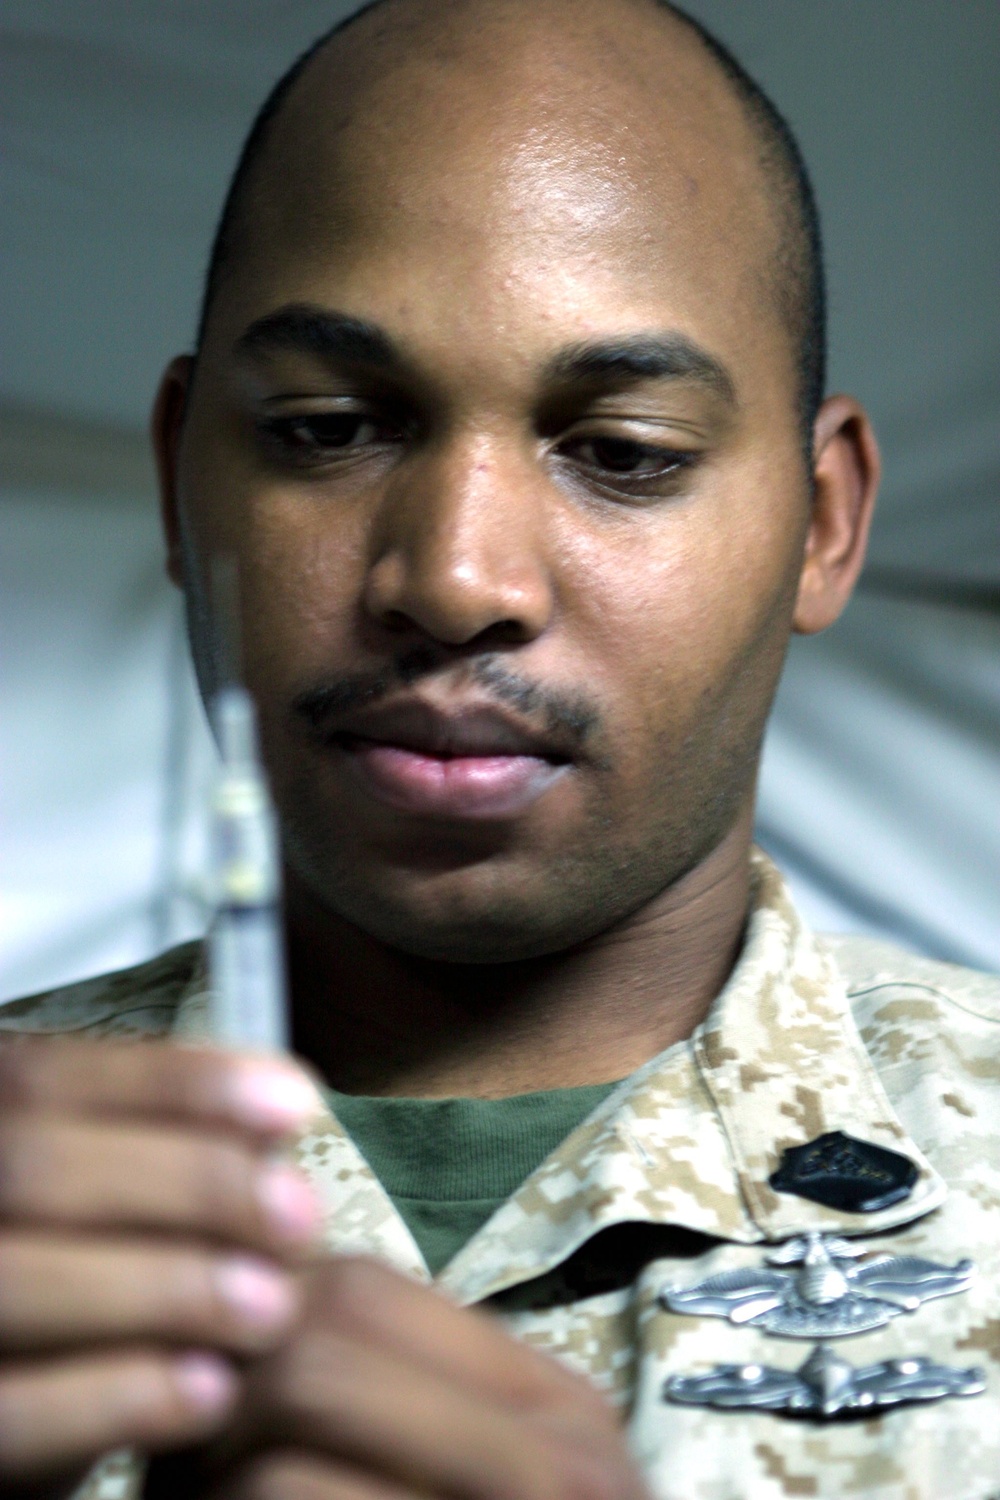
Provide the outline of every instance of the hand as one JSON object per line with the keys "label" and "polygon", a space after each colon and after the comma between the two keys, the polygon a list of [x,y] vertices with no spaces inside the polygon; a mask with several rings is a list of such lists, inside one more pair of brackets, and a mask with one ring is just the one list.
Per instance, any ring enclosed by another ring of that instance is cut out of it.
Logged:
{"label": "hand", "polygon": [[317,1104],[315,1089],[292,1062],[154,1042],[115,1043],[52,1038],[0,1042],[0,1494],[31,1486],[32,1494],[59,1494],[100,1455],[119,1446],[163,1449],[207,1436],[226,1419],[238,1394],[237,1359],[275,1346],[299,1311],[298,1282],[291,1269],[313,1242],[318,1225],[311,1189],[298,1172],[271,1159],[276,1144],[305,1123]]}
{"label": "hand", "polygon": [[489,1314],[458,1308],[434,1290],[416,1284],[371,1260],[343,1257],[309,1273],[308,1300],[298,1330],[278,1351],[256,1362],[227,1433],[203,1464],[200,1483],[189,1470],[183,1488],[171,1482],[162,1493],[209,1494],[213,1500],[456,1500],[646,1500],[647,1491],[628,1454],[617,1415],[591,1385],[546,1356],[515,1340]]}

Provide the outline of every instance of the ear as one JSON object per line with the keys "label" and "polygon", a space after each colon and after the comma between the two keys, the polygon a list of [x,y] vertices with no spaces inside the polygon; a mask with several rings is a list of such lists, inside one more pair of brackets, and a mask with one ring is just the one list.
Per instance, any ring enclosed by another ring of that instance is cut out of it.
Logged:
{"label": "ear", "polygon": [[808,532],[792,627],[800,634],[817,633],[833,623],[845,607],[863,564],[880,471],[880,458],[872,426],[863,408],[850,397],[838,395],[827,399],[819,410],[814,429],[814,492],[811,523]]}
{"label": "ear", "polygon": [[151,415],[151,434],[157,470],[161,517],[166,545],[166,571],[175,585],[182,586],[181,533],[177,481],[179,452],[186,404],[194,367],[194,358],[190,355],[182,355],[174,358],[167,367],[161,380]]}

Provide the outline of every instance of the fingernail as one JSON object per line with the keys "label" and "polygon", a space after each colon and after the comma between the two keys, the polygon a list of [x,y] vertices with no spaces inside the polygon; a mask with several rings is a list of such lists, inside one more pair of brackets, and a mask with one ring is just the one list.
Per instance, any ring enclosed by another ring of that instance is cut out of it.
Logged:
{"label": "fingernail", "polygon": [[232,1257],[222,1261],[213,1270],[213,1280],[217,1294],[236,1315],[240,1322],[257,1330],[278,1327],[289,1319],[294,1309],[294,1294],[288,1279],[276,1269],[250,1257]]}
{"label": "fingernail", "polygon": [[253,1127],[278,1132],[293,1132],[302,1129],[321,1108],[321,1101],[314,1085],[302,1074],[289,1067],[284,1068],[250,1063],[238,1070],[233,1079],[232,1100],[239,1117]]}
{"label": "fingernail", "polygon": [[317,1236],[320,1225],[319,1205],[311,1185],[298,1171],[286,1165],[272,1164],[261,1169],[257,1179],[257,1193],[264,1212],[273,1229],[284,1239],[295,1242],[309,1242]]}
{"label": "fingernail", "polygon": [[209,1354],[194,1352],[182,1356],[174,1362],[174,1378],[183,1397],[188,1404],[206,1415],[213,1415],[224,1409],[234,1399],[236,1388],[236,1377],[230,1367],[221,1360]]}

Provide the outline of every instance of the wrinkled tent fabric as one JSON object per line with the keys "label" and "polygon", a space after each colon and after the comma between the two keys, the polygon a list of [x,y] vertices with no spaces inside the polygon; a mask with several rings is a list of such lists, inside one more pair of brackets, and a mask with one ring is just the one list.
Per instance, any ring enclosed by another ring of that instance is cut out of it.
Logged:
{"label": "wrinkled tent fabric", "polygon": [[[302,45],[351,6],[247,0],[202,7],[142,0],[82,7],[69,0],[7,0],[0,23],[8,128],[2,179],[5,261],[0,429],[6,460],[0,531],[0,877],[3,900],[1,998],[136,960],[204,927],[203,807],[212,754],[186,663],[179,604],[163,578],[143,426],[159,367],[190,340],[205,248],[237,145],[264,90]],[[852,389],[872,409],[886,459],[886,480],[863,589],[841,623],[821,639],[794,642],[765,753],[758,828],[817,926],[874,932],[939,958],[1000,968],[1000,537],[996,518],[1000,471],[1000,280],[997,275],[1000,10],[993,0],[838,0],[701,0],[690,5],[760,77],[799,132],[823,206],[831,281],[832,387]]]}

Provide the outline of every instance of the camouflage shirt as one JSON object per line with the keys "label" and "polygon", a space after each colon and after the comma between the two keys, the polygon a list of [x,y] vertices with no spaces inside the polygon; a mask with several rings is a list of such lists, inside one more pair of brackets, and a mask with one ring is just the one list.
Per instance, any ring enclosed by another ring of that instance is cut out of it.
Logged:
{"label": "camouflage shirt", "polygon": [[[627,1079],[557,1148],[439,1274],[436,1282],[462,1304],[489,1303],[516,1335],[585,1373],[621,1408],[636,1453],[658,1500],[749,1500],[857,1496],[870,1500],[997,1500],[1000,1495],[1000,980],[912,956],[866,939],[816,937],[804,927],[774,866],[755,853],[752,907],[741,957],[703,1024]],[[921,1355],[954,1367],[980,1366],[988,1384],[983,1394],[892,1408],[854,1420],[797,1419],[766,1411],[720,1411],[669,1403],[663,1396],[668,1376],[702,1373],[719,1364],[797,1368],[811,1346],[724,1319],[668,1311],[659,1293],[721,1271],[760,1266],[769,1248],[811,1231],[832,1232],[876,1249],[951,1264],[970,1256],[978,1270],[970,1287],[831,1346],[856,1366]],[[206,1034],[207,1000],[200,946],[190,943],[132,971],[11,1004],[0,1011],[0,1028],[23,1031]],[[431,1279],[410,1234],[363,1158],[332,1116],[325,1116],[297,1149],[326,1206],[329,1250],[375,1253],[422,1281]],[[909,1197],[877,1212],[849,1213],[771,1189],[767,1182],[784,1149],[836,1129],[906,1154],[920,1171]],[[105,1461],[78,1492],[79,1500],[134,1500],[141,1483],[138,1463],[120,1454]]]}

